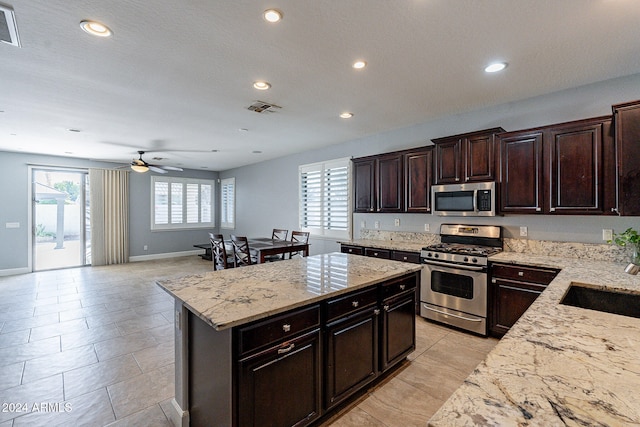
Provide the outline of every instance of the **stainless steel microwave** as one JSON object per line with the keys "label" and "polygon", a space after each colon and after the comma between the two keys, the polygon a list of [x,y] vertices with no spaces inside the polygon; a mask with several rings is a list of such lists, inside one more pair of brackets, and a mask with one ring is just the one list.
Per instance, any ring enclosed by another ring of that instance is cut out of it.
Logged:
{"label": "stainless steel microwave", "polygon": [[479,182],[477,183],[469,183],[445,185],[435,185],[431,187],[432,206],[433,214],[441,216],[496,216],[496,187],[495,182]]}

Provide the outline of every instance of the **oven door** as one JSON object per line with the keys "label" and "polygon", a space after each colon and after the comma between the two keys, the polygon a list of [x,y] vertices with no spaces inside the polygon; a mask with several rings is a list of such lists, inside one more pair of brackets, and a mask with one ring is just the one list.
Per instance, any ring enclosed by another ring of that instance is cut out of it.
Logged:
{"label": "oven door", "polygon": [[475,332],[486,336],[487,298],[487,272],[485,267],[463,266],[443,263],[437,262],[425,262],[421,283],[421,316]]}

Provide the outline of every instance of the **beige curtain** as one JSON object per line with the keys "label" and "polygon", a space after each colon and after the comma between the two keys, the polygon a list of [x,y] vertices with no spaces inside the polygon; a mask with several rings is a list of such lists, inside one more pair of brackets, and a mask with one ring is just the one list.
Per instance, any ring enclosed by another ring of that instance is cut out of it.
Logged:
{"label": "beige curtain", "polygon": [[129,172],[124,170],[89,169],[90,191],[92,266],[126,263],[129,258]]}

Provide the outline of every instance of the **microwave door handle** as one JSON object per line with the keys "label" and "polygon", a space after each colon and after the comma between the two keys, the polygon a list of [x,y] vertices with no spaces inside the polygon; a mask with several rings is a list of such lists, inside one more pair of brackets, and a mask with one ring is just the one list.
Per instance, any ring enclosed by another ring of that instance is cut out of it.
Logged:
{"label": "microwave door handle", "polygon": [[469,265],[453,264],[444,262],[440,262],[432,260],[428,260],[430,261],[425,261],[425,264],[430,265],[434,265],[446,267],[453,269],[466,270],[476,271],[480,271],[484,270],[484,266],[473,266]]}
{"label": "microwave door handle", "polygon": [[473,208],[474,212],[478,212],[477,202],[478,196],[478,190],[474,190],[473,197]]}

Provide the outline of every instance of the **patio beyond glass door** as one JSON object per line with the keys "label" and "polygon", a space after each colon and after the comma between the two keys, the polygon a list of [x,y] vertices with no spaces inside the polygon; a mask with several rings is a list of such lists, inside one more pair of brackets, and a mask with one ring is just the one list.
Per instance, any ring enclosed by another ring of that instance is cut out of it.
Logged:
{"label": "patio beyond glass door", "polygon": [[37,271],[82,266],[90,264],[91,260],[89,225],[90,225],[90,215],[88,194],[88,172],[73,170],[64,170],[32,169],[33,199],[33,270]]}

